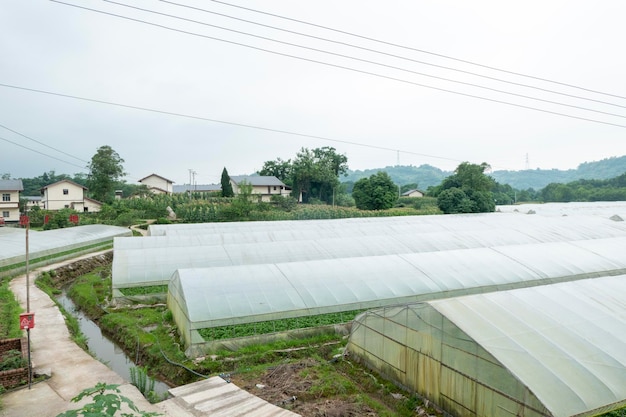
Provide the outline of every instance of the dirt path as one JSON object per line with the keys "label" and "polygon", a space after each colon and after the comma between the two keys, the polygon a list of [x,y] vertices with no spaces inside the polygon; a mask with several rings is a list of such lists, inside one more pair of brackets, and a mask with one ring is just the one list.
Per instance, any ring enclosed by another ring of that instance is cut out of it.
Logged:
{"label": "dirt path", "polygon": [[[80,404],[73,403],[69,401],[84,389],[93,386],[98,382],[119,384],[123,394],[133,400],[140,410],[159,412],[158,408],[150,404],[137,389],[103,364],[78,347],[71,339],[63,317],[55,303],[43,292],[34,285],[34,280],[38,273],[72,263],[80,259],[96,256],[106,252],[99,252],[44,267],[29,273],[29,288],[30,310],[35,313],[35,328],[30,332],[31,340],[31,354],[33,365],[36,369],[50,369],[52,376],[49,380],[33,385],[31,389],[26,388],[2,395],[4,408],[0,413],[0,417],[17,417],[30,416],[53,417],[67,410],[79,408]],[[26,276],[22,275],[12,280],[10,284],[11,289],[22,306],[26,311]]]}

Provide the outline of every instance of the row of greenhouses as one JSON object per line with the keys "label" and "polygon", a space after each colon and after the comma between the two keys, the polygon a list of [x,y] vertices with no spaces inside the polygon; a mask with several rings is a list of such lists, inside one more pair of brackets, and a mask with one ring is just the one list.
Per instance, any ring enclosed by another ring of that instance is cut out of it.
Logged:
{"label": "row of greenhouses", "polygon": [[[102,225],[86,225],[67,228],[44,231],[29,230],[28,235],[29,259],[33,264],[46,259],[56,259],[65,254],[111,244],[115,237],[127,237],[132,235],[130,230],[122,227]],[[11,269],[11,266],[25,263],[26,247],[26,230],[22,228],[0,227],[0,270]]]}
{"label": "row of greenhouses", "polygon": [[[149,286],[166,285],[176,270],[186,268],[200,268],[277,263],[432,252],[514,245],[595,239],[626,236],[626,223],[592,216],[551,218],[514,214],[493,214],[460,216],[430,216],[303,221],[271,222],[227,223],[198,224],[196,233],[182,234],[170,234],[166,225],[158,226],[162,234],[139,239],[117,238],[114,244],[115,252],[112,275],[114,289]],[[171,225],[172,230],[192,231],[194,225]]]}
{"label": "row of greenhouses", "polygon": [[529,417],[573,417],[594,416],[626,406],[626,274],[514,290],[493,292],[419,303],[373,309],[357,317],[353,324],[348,346],[351,358],[357,359],[379,373],[440,406],[451,415],[462,417],[524,416]]}
{"label": "row of greenhouses", "polygon": [[205,328],[345,311],[359,310],[425,300],[524,287],[607,275],[626,274],[626,259],[623,255],[626,237],[582,241],[542,243],[379,256],[373,256],[204,268],[178,269],[170,280],[168,290],[168,305],[188,346],[198,339],[195,332]]}

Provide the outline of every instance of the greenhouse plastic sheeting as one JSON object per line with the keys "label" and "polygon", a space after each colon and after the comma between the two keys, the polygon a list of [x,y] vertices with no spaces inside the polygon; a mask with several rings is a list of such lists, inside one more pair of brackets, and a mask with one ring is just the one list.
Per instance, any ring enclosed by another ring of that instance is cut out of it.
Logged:
{"label": "greenhouse plastic sheeting", "polygon": [[[148,232],[149,236],[178,235],[191,235],[221,233],[254,232],[269,232],[281,230],[331,230],[340,231],[352,226],[365,228],[375,233],[399,233],[409,228],[413,228],[417,232],[427,232],[473,230],[478,230],[508,227],[512,224],[525,222],[530,218],[537,222],[543,222],[548,228],[551,221],[557,220],[552,216],[548,217],[544,216],[523,214],[519,212],[510,212],[506,213],[482,213],[478,214],[413,216],[348,218],[341,219],[243,222],[183,224],[175,225],[149,225]],[[571,216],[583,218],[583,223],[591,222],[590,218],[594,218],[598,221],[609,218],[616,213],[608,212],[603,215],[589,215]],[[535,209],[539,210],[543,205],[534,205]],[[626,225],[615,226],[623,230]]]}
{"label": "greenhouse plastic sheeting", "polygon": [[[304,221],[302,229],[290,221],[290,230],[274,227],[277,222],[259,222],[258,227],[268,227],[265,231],[234,231],[209,234],[146,237],[142,238],[117,238],[114,243],[113,288],[167,284],[174,271],[181,268],[189,268],[314,260],[401,254],[536,243],[606,238],[626,235],[626,223],[588,216],[582,217],[542,218],[537,216],[492,214],[480,216],[428,216],[405,218],[378,219],[374,222],[321,222],[320,227],[314,228]],[[335,227],[324,227],[330,224]]]}
{"label": "greenhouse plastic sheeting", "polygon": [[525,204],[497,206],[497,210],[506,213],[516,212],[517,213],[527,213],[531,211],[535,213],[539,216],[556,217],[556,216],[587,215],[609,218],[616,215],[626,221],[626,201],[603,202],[599,202],[581,202],[559,203],[529,204]]}
{"label": "greenhouse plastic sheeting", "polygon": [[[29,256],[31,260],[72,250],[86,246],[112,240],[118,236],[131,236],[132,234],[127,228],[103,225],[86,225],[46,231],[29,231]],[[5,227],[0,233],[0,267],[24,262],[25,256],[25,230],[16,228],[9,232]]]}
{"label": "greenhouse plastic sheeting", "polygon": [[[348,348],[351,354],[384,373],[393,369],[394,382],[404,385],[427,397],[454,415],[488,417],[498,414],[500,409],[517,410],[518,415],[567,417],[574,416],[594,416],[626,405],[626,305],[622,297],[626,292],[626,275],[621,275],[528,288],[459,297],[404,306],[371,310],[357,317],[353,325]],[[403,363],[397,362],[398,352],[408,359]]]}
{"label": "greenhouse plastic sheeting", "polygon": [[482,292],[501,290],[597,276],[622,274],[626,273],[626,259],[611,259],[602,252],[615,245],[626,248],[626,238],[613,238],[609,245],[601,239],[587,242],[584,249],[574,242],[564,242],[381,256],[377,256],[268,264],[178,270],[173,276],[168,289],[168,304],[180,328],[190,330],[216,326],[362,309]]}
{"label": "greenhouse plastic sheeting", "polygon": [[[458,326],[517,376],[557,416],[572,416],[619,402],[626,406],[626,305],[623,298],[626,293],[626,275],[566,283],[557,285],[482,295],[432,303],[431,305]],[[472,322],[484,320],[479,329]]]}

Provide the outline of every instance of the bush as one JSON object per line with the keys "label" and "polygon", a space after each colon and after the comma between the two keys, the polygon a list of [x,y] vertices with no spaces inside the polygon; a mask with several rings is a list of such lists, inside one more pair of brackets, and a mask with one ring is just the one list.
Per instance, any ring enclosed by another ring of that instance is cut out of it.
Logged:
{"label": "bush", "polygon": [[24,368],[28,366],[27,359],[23,358],[21,352],[17,350],[10,350],[5,353],[0,361],[0,371],[10,370]]}
{"label": "bush", "polygon": [[291,196],[287,196],[273,195],[270,199],[271,203],[276,207],[287,212],[294,210],[297,206],[297,199]]}

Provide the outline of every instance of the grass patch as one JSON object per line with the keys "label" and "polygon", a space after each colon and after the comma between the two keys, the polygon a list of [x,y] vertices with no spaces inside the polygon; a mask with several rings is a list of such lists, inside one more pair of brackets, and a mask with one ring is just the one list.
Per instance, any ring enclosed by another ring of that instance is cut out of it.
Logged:
{"label": "grass patch", "polygon": [[63,292],[55,286],[53,279],[56,271],[52,270],[41,273],[35,280],[35,285],[47,294],[55,303],[59,309],[65,320],[66,325],[73,341],[84,350],[88,351],[87,337],[82,332],[77,318],[76,318],[65,309],[61,304],[57,302],[56,297]]}
{"label": "grass patch", "polygon": [[157,285],[155,286],[147,286],[137,287],[123,288],[118,290],[124,295],[127,296],[148,295],[161,294],[167,293],[168,285]]}
{"label": "grass patch", "polygon": [[325,314],[260,322],[228,326],[223,326],[201,329],[197,332],[207,341],[216,340],[221,340],[239,337],[252,336],[277,332],[316,327],[344,323],[351,321],[364,310],[354,310],[345,312]]}
{"label": "grass patch", "polygon": [[17,338],[22,336],[22,332],[19,327],[19,315],[22,311],[22,309],[10,288],[9,285],[10,280],[6,279],[1,281],[0,286],[0,338]]}

